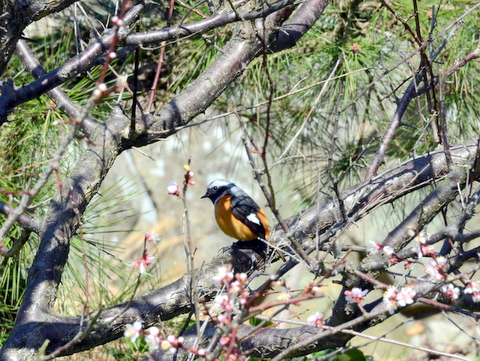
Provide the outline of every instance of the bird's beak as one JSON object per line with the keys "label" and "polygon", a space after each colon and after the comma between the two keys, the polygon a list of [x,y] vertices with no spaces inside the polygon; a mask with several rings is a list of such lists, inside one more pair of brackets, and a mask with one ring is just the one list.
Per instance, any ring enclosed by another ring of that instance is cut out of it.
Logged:
{"label": "bird's beak", "polygon": [[206,194],[202,196],[201,199],[206,198],[209,196]]}

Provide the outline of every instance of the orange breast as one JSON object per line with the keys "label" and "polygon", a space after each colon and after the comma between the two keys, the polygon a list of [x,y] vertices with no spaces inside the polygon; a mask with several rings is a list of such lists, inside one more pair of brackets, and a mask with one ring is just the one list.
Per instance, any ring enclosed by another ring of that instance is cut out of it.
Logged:
{"label": "orange breast", "polygon": [[234,216],[231,210],[231,201],[230,203],[231,196],[222,196],[215,206],[215,214],[216,220],[221,230],[226,234],[231,237],[235,238],[239,240],[252,240],[258,237],[250,229]]}

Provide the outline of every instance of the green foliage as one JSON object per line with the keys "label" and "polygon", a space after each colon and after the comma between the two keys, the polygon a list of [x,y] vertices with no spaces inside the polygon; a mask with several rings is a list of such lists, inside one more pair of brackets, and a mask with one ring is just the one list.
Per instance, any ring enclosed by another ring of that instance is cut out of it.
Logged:
{"label": "green foliage", "polygon": [[[266,120],[270,115],[268,161],[275,162],[296,134],[297,138],[282,159],[290,186],[298,195],[303,207],[315,201],[318,187],[326,194],[334,182],[344,188],[360,180],[395,110],[396,97],[401,97],[421,61],[418,53],[409,57],[419,46],[389,11],[374,2],[357,2],[335,1],[296,47],[266,57],[261,56],[251,63],[248,70],[215,104],[218,112],[237,111],[247,123],[256,143],[261,144],[265,136]],[[119,247],[113,240],[113,226],[136,214],[127,208],[116,210],[129,199],[119,189],[126,184],[121,183],[96,198],[89,207],[79,232],[72,241],[72,248],[58,302],[61,313],[77,312],[89,296],[89,305],[96,309],[109,306],[130,297],[137,279],[130,266],[112,256]],[[17,206],[24,190],[35,184],[70,127],[68,119],[45,95],[19,106],[11,118],[12,122],[0,127],[0,201]],[[230,26],[202,36],[197,35],[168,43],[156,101],[159,107],[199,76],[219,55],[218,48],[230,38]],[[480,64],[471,61],[446,82],[446,115],[451,138],[460,142],[480,132],[480,91]],[[26,270],[31,263],[38,238],[34,234],[17,256],[3,259],[0,264],[0,345],[11,328],[21,301],[27,277]],[[410,107],[388,153],[387,163],[392,164],[435,148],[433,116],[428,108],[426,96],[422,95]],[[464,12],[470,1],[447,1],[439,9],[437,1],[418,1],[421,40],[439,36],[425,52],[431,57],[450,33],[447,29]],[[61,29],[43,37],[31,47],[49,72],[82,49],[81,38],[76,38],[70,19],[60,18]],[[435,75],[444,72],[475,48],[478,38],[478,12],[464,19],[434,63],[432,70]],[[82,104],[89,98],[100,73],[100,65],[64,84],[63,88],[72,99]],[[161,49],[152,48],[141,52],[142,89],[149,90]],[[166,24],[167,8],[153,4],[140,23],[140,29]],[[54,177],[35,200],[33,215],[41,217],[58,185]],[[71,146],[61,164],[59,172],[66,175],[85,145],[78,139]],[[399,0],[392,5],[415,32],[413,1]],[[12,59],[6,76],[15,78],[16,85],[33,81],[17,59]],[[145,351],[145,343],[138,341],[125,349],[108,351],[117,359],[135,359],[136,353]],[[132,75],[133,54],[125,59],[118,59],[111,65],[118,73]],[[371,360],[358,350],[352,350],[327,360]],[[180,7],[175,12],[174,22],[199,20],[200,16]],[[111,97],[93,111],[92,116],[102,120],[115,99]],[[122,279],[118,293],[112,293],[108,285],[114,280]],[[274,99],[269,115],[264,105],[271,93]],[[332,351],[324,351],[301,359],[322,357]],[[128,111],[130,96],[126,91],[122,96]],[[207,5],[203,3],[195,9],[208,14]],[[435,28],[431,23],[432,5],[436,16]],[[111,85],[117,76],[109,75],[106,82]],[[101,21],[107,22],[108,11],[101,14]],[[20,230],[16,227],[11,236],[20,237]],[[92,30],[81,23],[79,30]],[[6,239],[5,246],[10,247],[13,241]],[[86,12],[99,13],[93,7]],[[110,221],[102,223],[108,213]],[[111,1],[98,5],[111,6]],[[6,218],[0,215],[0,224]],[[147,277],[145,282],[155,282]]]}
{"label": "green foliage", "polygon": [[[343,189],[360,181],[395,111],[397,99],[401,98],[420,62],[419,52],[411,56],[418,48],[412,36],[390,11],[373,2],[348,2],[336,1],[327,8],[326,12],[296,47],[269,56],[265,62],[261,56],[249,66],[250,71],[216,103],[222,112],[237,109],[244,120],[249,122],[251,132],[257,144],[262,144],[267,117],[265,104],[271,91],[274,99],[270,111],[270,163],[276,163],[295,133],[298,137],[282,160],[283,169],[289,174],[289,183],[294,190],[300,192],[302,201],[312,204],[316,198],[311,191],[320,183],[325,190],[335,182]],[[440,8],[437,1],[418,2],[419,30],[422,40],[437,37],[425,51],[430,58],[446,40],[446,45],[432,65],[434,76],[444,72],[476,47],[478,40],[478,22],[475,14],[466,17],[452,37],[446,38],[453,31],[448,29],[466,10],[467,1],[450,1],[441,3]],[[446,84],[445,100],[448,128],[452,144],[479,133],[480,127],[479,92],[475,91],[480,81],[480,64],[474,60],[455,73]],[[435,148],[436,131],[432,126],[440,109],[439,104],[431,101],[433,114],[429,109],[426,94],[411,103],[385,159],[386,164],[394,164]],[[408,24],[416,34],[413,2],[404,0],[392,5],[401,17],[408,20]],[[431,24],[432,5],[434,6],[435,26]],[[435,95],[438,102],[438,86]]]}

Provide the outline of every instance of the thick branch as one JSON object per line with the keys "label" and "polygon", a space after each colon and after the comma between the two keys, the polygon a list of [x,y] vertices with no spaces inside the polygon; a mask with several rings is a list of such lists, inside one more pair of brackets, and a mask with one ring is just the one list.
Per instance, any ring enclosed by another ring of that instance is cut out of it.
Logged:
{"label": "thick branch", "polygon": [[235,22],[242,22],[266,17],[269,15],[295,3],[295,0],[281,0],[270,4],[264,11],[249,11],[241,10],[220,12],[221,13],[199,21],[188,24],[177,25],[163,29],[148,32],[134,33],[129,35],[125,40],[125,45],[143,45],[151,43],[155,43],[193,35],[194,34],[202,34],[210,30]]}
{"label": "thick branch", "polygon": [[[44,93],[56,87],[72,77],[82,72],[90,69],[94,60],[107,51],[110,44],[114,36],[114,29],[109,29],[103,37],[93,42],[82,52],[69,60],[63,65],[51,72],[41,76],[36,80],[28,84],[17,89],[14,89],[13,84],[4,83],[0,100],[0,125],[5,122],[8,114],[13,109],[20,104],[38,97]],[[123,19],[127,27],[133,23],[137,18],[139,14],[145,7],[145,3],[139,3],[129,10]],[[127,35],[127,29],[118,32],[120,40],[124,40]]]}
{"label": "thick branch", "polygon": [[328,0],[311,0],[302,4],[302,5],[295,13],[292,17],[283,24],[279,32],[276,42],[272,45],[271,50],[276,52],[293,47],[304,34],[313,26],[325,9],[329,2]]}
{"label": "thick branch", "polygon": [[[52,203],[52,214],[47,220],[49,235],[44,236],[30,273],[30,281],[27,287],[26,299],[20,311],[16,326],[4,348],[3,356],[25,344],[37,347],[42,344],[40,336],[54,340],[51,347],[53,349],[65,343],[81,329],[80,318],[66,318],[46,312],[54,299],[61,272],[64,262],[58,266],[58,257],[66,259],[68,252],[67,232],[71,232],[75,219],[68,221],[60,212],[62,202]],[[410,192],[439,180],[446,176],[448,168],[442,151],[430,155],[410,160],[370,181],[351,188],[342,193],[347,213],[365,215],[381,205],[395,200]],[[185,277],[171,285],[144,296],[132,304],[131,308],[122,314],[125,304],[118,305],[102,312],[97,330],[76,346],[75,350],[88,348],[121,336],[125,324],[138,319],[143,321],[147,327],[160,319],[165,320],[192,309],[188,299],[188,281]],[[292,217],[286,221],[296,229],[294,233],[298,240],[303,241],[314,237],[316,228],[321,233],[339,220],[340,212],[334,198],[327,198],[321,204],[321,208],[314,207],[301,214]],[[109,166],[104,168],[98,153],[103,153],[106,165],[114,159],[114,155],[106,156],[109,152],[100,147],[96,150],[90,149],[84,156],[76,172],[70,178],[79,177],[73,191],[76,206],[81,212],[93,188],[84,188],[92,175],[91,171],[85,174],[85,167],[80,165],[88,161],[100,178]],[[476,149],[476,144],[452,148],[452,155],[455,166],[470,166],[473,162]],[[206,298],[210,298],[211,279],[220,261],[216,260],[203,268],[208,271],[199,285]],[[247,260],[257,258],[248,256],[245,260],[237,256],[220,262],[241,261],[239,265],[235,265],[236,270],[241,271],[252,266]],[[111,149],[112,145],[121,140],[111,139],[107,135],[111,128],[105,128],[104,133],[106,149]],[[128,121],[118,121],[119,125],[112,121],[111,127],[128,127]],[[65,209],[70,213],[75,211],[68,205]],[[277,234],[273,239],[281,241],[281,235]],[[312,242],[305,242],[304,246],[309,247]],[[48,287],[53,287],[54,291],[47,291]],[[49,327],[57,322],[57,327]],[[56,216],[60,221],[54,222]]]}
{"label": "thick branch", "polygon": [[[98,318],[92,333],[61,355],[71,354],[103,344],[123,336],[124,326],[128,323],[132,323],[138,320],[142,322],[145,328],[157,323],[161,320],[165,321],[184,313],[188,313],[192,308],[190,283],[190,276],[187,272],[183,277],[167,286],[149,293],[133,301],[127,309],[127,302],[103,310]],[[6,355],[17,355],[15,347],[38,349],[46,339],[50,340],[47,352],[51,352],[65,344],[85,328],[89,319],[87,315],[82,325],[82,317],[66,317],[51,313],[44,313],[41,319],[30,318],[30,322],[19,325],[14,328],[7,343],[0,354],[0,358]],[[208,264],[201,267],[195,271],[199,276],[197,286],[199,297],[207,302],[216,296],[217,286],[213,284],[212,279],[218,272],[219,267],[226,264],[231,264],[235,272],[248,272],[263,267],[264,261],[267,257],[268,248],[262,243],[254,243],[248,242],[241,247],[252,247],[243,249],[229,249],[214,259]],[[38,310],[33,316],[38,315]]]}
{"label": "thick branch", "polygon": [[[25,40],[19,40],[16,47],[16,53],[29,73],[30,72],[36,79],[47,74],[47,73],[36,58]],[[48,96],[54,101],[56,105],[70,117],[76,119],[80,119],[80,106],[71,100],[65,92],[60,87],[56,87],[46,92]],[[97,126],[92,118],[87,117],[83,120],[82,129],[87,136],[88,136],[93,128]]]}
{"label": "thick branch", "polygon": [[[348,217],[356,216],[354,221],[360,219],[382,205],[392,202],[402,196],[444,179],[448,174],[448,168],[445,162],[444,152],[440,150],[421,157],[416,157],[405,162],[368,181],[347,189],[341,193],[340,198]],[[313,238],[318,234],[324,233],[327,229],[340,222],[349,222],[349,218],[344,221],[340,206],[334,197],[328,197],[316,205],[293,217],[287,223],[297,239]],[[452,147],[451,151],[453,160],[453,166],[458,168],[465,167],[466,171],[472,166],[476,151],[476,144],[469,144]],[[272,236],[276,243],[284,237],[281,232]]]}
{"label": "thick branch", "polygon": [[23,1],[16,1],[0,0],[0,54],[3,54],[0,58],[0,74],[3,74],[14,51],[16,43],[20,38],[26,27],[34,21],[51,13],[57,12],[76,2],[78,0],[65,0],[61,1],[53,0]]}
{"label": "thick branch", "polygon": [[[145,116],[142,123],[137,125],[137,132],[142,134],[135,140],[133,145],[140,146],[154,142],[161,138],[165,138],[175,132],[177,127],[183,126],[197,115],[205,111],[214,101],[246,68],[249,63],[261,52],[264,45],[268,47],[276,37],[278,26],[290,15],[290,11],[286,9],[275,13],[266,19],[265,29],[255,28],[251,22],[241,22],[235,30],[231,40],[223,49],[222,53],[211,66],[194,81],[180,94],[176,96],[154,116]],[[265,36],[262,42],[260,35]]]}

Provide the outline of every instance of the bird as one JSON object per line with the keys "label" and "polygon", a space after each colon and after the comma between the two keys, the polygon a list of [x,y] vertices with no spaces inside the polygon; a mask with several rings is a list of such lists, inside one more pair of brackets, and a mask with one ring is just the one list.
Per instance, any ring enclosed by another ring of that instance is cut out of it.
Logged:
{"label": "bird", "polygon": [[[216,220],[219,227],[226,235],[242,241],[246,241],[258,239],[262,239],[267,241],[270,235],[270,227],[265,213],[249,195],[239,187],[233,183],[226,180],[218,179],[213,181],[208,185],[206,193],[201,198],[209,198],[214,205],[214,211]],[[278,255],[285,261],[284,257],[277,248]]]}

